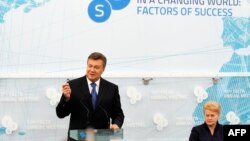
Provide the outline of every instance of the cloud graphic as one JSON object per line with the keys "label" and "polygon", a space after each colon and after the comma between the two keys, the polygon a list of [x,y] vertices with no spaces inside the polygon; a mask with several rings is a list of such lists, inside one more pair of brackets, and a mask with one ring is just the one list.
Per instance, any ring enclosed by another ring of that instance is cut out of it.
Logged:
{"label": "cloud graphic", "polygon": [[6,115],[6,116],[3,117],[1,121],[2,126],[5,127],[5,133],[8,135],[12,134],[14,130],[15,132],[18,128],[18,124],[14,121],[13,121],[11,116]]}
{"label": "cloud graphic", "polygon": [[197,98],[197,102],[200,103],[204,100],[208,98],[208,94],[204,88],[200,86],[198,86],[194,88],[194,94]]}
{"label": "cloud graphic", "polygon": [[60,101],[61,94],[54,88],[48,88],[46,91],[46,96],[50,101],[50,105],[54,106],[55,105]]}
{"label": "cloud graphic", "polygon": [[158,113],[159,114],[155,114],[153,118],[153,120],[156,125],[156,127],[158,131],[162,131],[164,127],[166,127],[168,125],[168,121],[162,114]]}
{"label": "cloud graphic", "polygon": [[141,100],[142,96],[143,95],[139,92],[138,91],[135,87],[128,87],[127,90],[127,95],[130,99],[130,103],[132,104],[136,104],[136,102]]}
{"label": "cloud graphic", "polygon": [[240,118],[234,113],[236,112],[231,111],[227,113],[226,116],[227,122],[228,120],[230,124],[234,125],[235,124],[239,124],[240,122]]}

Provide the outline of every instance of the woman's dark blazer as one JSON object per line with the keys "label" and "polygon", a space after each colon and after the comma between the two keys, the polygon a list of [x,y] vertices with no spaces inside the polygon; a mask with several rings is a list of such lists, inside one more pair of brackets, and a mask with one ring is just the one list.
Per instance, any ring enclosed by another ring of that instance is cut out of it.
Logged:
{"label": "woman's dark blazer", "polygon": [[192,128],[191,133],[189,139],[189,141],[224,141],[223,136],[223,125],[222,125],[217,122],[215,130],[213,135],[211,134],[209,129],[207,125],[205,124],[207,123],[204,123],[200,125],[196,126]]}

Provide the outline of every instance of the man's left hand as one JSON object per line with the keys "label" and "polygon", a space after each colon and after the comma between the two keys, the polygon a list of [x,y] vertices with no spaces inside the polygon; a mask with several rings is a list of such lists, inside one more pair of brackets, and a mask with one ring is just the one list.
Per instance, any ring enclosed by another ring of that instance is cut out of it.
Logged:
{"label": "man's left hand", "polygon": [[119,128],[120,127],[116,124],[112,124],[111,127],[112,130],[118,130]]}

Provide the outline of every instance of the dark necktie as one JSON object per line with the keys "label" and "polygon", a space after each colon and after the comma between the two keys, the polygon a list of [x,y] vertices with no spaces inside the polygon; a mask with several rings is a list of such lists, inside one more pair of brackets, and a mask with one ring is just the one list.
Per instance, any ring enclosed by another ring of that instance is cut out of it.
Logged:
{"label": "dark necktie", "polygon": [[94,83],[91,83],[92,91],[91,90],[92,104],[93,108],[95,111],[96,103],[97,96],[96,87],[96,83],[92,82]]}

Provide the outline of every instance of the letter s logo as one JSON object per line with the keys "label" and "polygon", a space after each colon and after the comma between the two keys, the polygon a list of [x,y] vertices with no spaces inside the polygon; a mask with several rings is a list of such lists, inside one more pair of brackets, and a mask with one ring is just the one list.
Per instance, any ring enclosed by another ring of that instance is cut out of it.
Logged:
{"label": "letter s logo", "polygon": [[130,0],[92,0],[88,8],[88,14],[90,18],[94,21],[98,23],[104,22],[109,19],[109,18],[111,14],[112,10],[120,10],[124,8],[129,4]]}
{"label": "letter s logo", "polygon": [[[96,5],[95,10],[97,13],[96,12],[96,17],[103,17],[104,15],[104,11],[102,10],[103,6],[104,5]],[[99,11],[100,14],[98,14]]]}
{"label": "letter s logo", "polygon": [[88,13],[90,18],[94,21],[100,23],[105,21],[110,17],[111,13],[111,7],[109,3],[105,0],[93,0],[90,4],[88,8]]}

